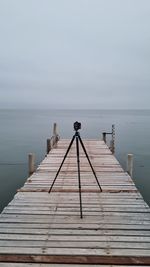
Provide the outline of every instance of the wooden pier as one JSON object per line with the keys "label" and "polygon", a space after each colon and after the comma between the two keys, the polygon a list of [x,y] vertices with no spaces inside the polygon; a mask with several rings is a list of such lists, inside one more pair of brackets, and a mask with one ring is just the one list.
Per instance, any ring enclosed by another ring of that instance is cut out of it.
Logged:
{"label": "wooden pier", "polygon": [[0,217],[0,266],[19,267],[36,266],[34,267],[59,266],[80,266],[83,264],[86,266],[92,266],[96,264],[100,266],[150,266],[150,210],[135,186],[130,176],[122,168],[117,160],[103,141],[95,140],[83,140],[85,146],[99,181],[102,188],[102,192],[100,192],[87,160],[82,150],[80,150],[81,179],[82,189],[83,217],[81,220],[80,215],[77,165],[75,145],[73,146],[65,162],[53,188],[52,192],[48,194],[49,188],[56,174],[70,141],[68,140],[59,140],[50,151],[34,173],[29,177],[23,187],[19,189],[13,200],[9,204],[3,211]]}

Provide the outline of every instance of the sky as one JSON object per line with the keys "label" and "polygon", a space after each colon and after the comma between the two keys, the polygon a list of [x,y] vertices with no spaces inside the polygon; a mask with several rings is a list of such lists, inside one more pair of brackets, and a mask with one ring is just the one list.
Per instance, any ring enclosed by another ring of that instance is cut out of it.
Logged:
{"label": "sky", "polygon": [[150,0],[0,0],[0,108],[11,108],[74,109],[150,109]]}

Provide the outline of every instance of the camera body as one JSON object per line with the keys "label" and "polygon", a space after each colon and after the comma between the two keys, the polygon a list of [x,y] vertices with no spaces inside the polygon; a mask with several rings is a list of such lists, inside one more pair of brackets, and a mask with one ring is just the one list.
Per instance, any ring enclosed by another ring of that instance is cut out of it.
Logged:
{"label": "camera body", "polygon": [[74,130],[77,131],[80,129],[81,129],[81,123],[77,121],[74,123]]}

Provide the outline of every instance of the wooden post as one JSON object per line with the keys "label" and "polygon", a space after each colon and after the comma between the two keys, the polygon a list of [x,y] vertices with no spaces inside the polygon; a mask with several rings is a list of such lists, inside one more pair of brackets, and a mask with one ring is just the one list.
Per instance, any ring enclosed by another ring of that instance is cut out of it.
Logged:
{"label": "wooden post", "polygon": [[128,154],[127,159],[127,170],[128,174],[132,177],[133,171],[133,154]]}
{"label": "wooden post", "polygon": [[103,134],[103,140],[106,144],[106,132],[101,133]]}
{"label": "wooden post", "polygon": [[113,123],[112,128],[112,135],[111,146],[110,144],[111,147],[111,151],[113,155],[115,152],[115,126]]}
{"label": "wooden post", "polygon": [[54,123],[53,128],[53,147],[57,147],[56,146],[58,139],[58,128],[57,123]]}
{"label": "wooden post", "polygon": [[51,139],[47,139],[47,154],[50,152],[51,148]]}
{"label": "wooden post", "polygon": [[34,173],[35,169],[35,155],[31,153],[28,155],[28,164],[29,172],[29,176]]}
{"label": "wooden post", "polygon": [[53,147],[53,143],[54,145],[53,139],[53,135],[50,139],[50,144],[52,150]]}
{"label": "wooden post", "polygon": [[55,148],[57,144],[57,136],[55,134],[53,137],[53,147]]}
{"label": "wooden post", "polygon": [[54,136],[58,134],[58,130],[57,123],[54,123],[53,128],[53,134]]}

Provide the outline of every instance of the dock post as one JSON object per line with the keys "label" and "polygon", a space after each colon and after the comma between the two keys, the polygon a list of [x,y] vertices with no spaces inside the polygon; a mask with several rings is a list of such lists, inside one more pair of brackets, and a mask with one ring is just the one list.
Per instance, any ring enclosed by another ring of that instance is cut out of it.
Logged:
{"label": "dock post", "polygon": [[58,139],[58,128],[57,123],[54,123],[53,128],[53,147],[57,147],[56,146]]}
{"label": "dock post", "polygon": [[113,155],[115,152],[115,126],[113,123],[112,128],[112,139],[110,143],[111,151]]}
{"label": "dock post", "polygon": [[127,159],[127,170],[128,174],[132,177],[133,171],[133,154],[128,154]]}
{"label": "dock post", "polygon": [[33,174],[35,170],[35,155],[31,153],[28,155],[28,162],[29,176]]}
{"label": "dock post", "polygon": [[54,144],[54,140],[53,135],[50,139],[50,144],[51,150],[53,148]]}
{"label": "dock post", "polygon": [[103,134],[103,140],[106,144],[106,132],[101,133]]}
{"label": "dock post", "polygon": [[47,139],[47,154],[50,152],[51,148],[51,139]]}

